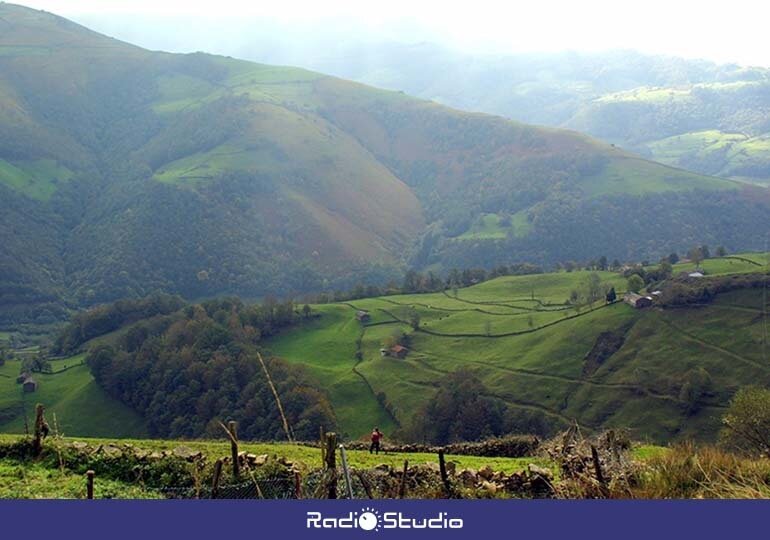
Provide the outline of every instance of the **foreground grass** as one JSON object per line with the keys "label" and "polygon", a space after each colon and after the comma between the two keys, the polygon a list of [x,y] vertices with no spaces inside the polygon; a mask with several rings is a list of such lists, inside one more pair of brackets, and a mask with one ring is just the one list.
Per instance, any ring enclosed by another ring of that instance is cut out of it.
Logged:
{"label": "foreground grass", "polygon": [[[61,439],[65,442],[82,441],[93,445],[106,444],[130,444],[149,451],[172,450],[181,446],[201,451],[211,461],[230,455],[230,443],[225,441],[204,440],[184,441],[173,440],[68,438]],[[262,443],[241,441],[238,450],[258,455],[265,454],[283,457],[294,462],[304,469],[320,468],[322,464],[320,448],[287,443]],[[367,451],[347,450],[348,465],[354,468],[365,469],[384,464],[399,468],[403,466],[404,460],[408,460],[410,465],[430,463],[438,463],[437,455],[428,453],[389,453],[371,454]],[[530,462],[545,467],[552,466],[547,460],[539,457],[507,458],[447,455],[446,460],[460,469],[464,468],[477,469],[489,466],[494,470],[509,473],[524,470]],[[18,440],[18,436],[2,434],[0,438],[0,443],[8,443]]]}
{"label": "foreground grass", "polygon": [[750,459],[732,454],[715,447],[696,447],[690,444],[682,444],[649,457],[640,469],[637,482],[632,491],[635,498],[663,499],[675,498],[762,499],[770,498],[770,459]]}
{"label": "foreground grass", "polygon": [[[21,463],[3,458],[0,462],[0,499],[86,499],[86,483],[83,476],[66,471],[47,468],[40,464],[30,463]],[[158,495],[149,492],[136,485],[130,485],[107,479],[100,478],[94,485],[94,496],[98,499],[121,498],[119,499],[158,498]]]}

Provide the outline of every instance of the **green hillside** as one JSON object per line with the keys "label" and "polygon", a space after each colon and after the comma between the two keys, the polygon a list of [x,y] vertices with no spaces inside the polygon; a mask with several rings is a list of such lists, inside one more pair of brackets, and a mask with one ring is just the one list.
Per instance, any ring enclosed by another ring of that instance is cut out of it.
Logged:
{"label": "green hillside", "polygon": [[[721,294],[707,307],[671,310],[635,310],[622,302],[605,307],[603,301],[577,307],[564,305],[572,290],[584,287],[589,272],[502,277],[452,293],[389,296],[314,307],[321,315],[318,320],[269,340],[266,345],[277,356],[308,367],[328,391],[342,426],[354,436],[362,435],[376,423],[389,429],[409,423],[415,411],[433,395],[440,377],[463,366],[472,369],[486,385],[490,395],[517,412],[521,426],[551,432],[576,420],[587,430],[629,426],[636,437],[662,441],[680,438],[714,439],[725,404],[741,385],[770,381],[770,366],[762,352],[762,296],[756,289]],[[738,258],[710,259],[701,264],[701,271],[711,275],[756,272],[768,266],[760,254]],[[396,328],[409,334],[409,354],[405,360],[381,356],[379,350]],[[590,352],[606,341],[609,332],[622,337],[622,345],[598,365],[589,364]],[[683,388],[703,369],[709,380],[697,397],[691,398]],[[599,272],[602,284],[624,291],[625,279],[615,273]],[[372,320],[361,325],[354,316],[357,310],[369,311]],[[420,313],[420,330],[414,331],[408,323],[413,312]],[[675,266],[675,272],[692,270],[690,262]],[[383,392],[387,407],[376,396]]]}
{"label": "green hillside", "polygon": [[293,48],[281,46],[286,38],[276,34],[272,51],[241,49],[241,54],[272,61],[293,63],[370,84],[397,89],[458,108],[485,112],[535,124],[575,129],[660,162],[701,173],[766,185],[770,182],[770,150],[767,143],[770,112],[770,71],[767,67],[717,64],[708,61],[644,54],[626,49],[593,53],[566,52],[505,55],[468,54],[434,44],[362,43],[355,41],[335,45],[331,54],[328,47]]}
{"label": "green hillside", "polygon": [[73,357],[52,361],[53,374],[34,374],[34,378],[38,383],[38,390],[33,393],[24,393],[21,385],[16,383],[21,364],[20,360],[10,360],[0,367],[0,431],[6,433],[24,433],[25,427],[24,415],[30,425],[34,420],[34,408],[37,403],[44,403],[52,429],[54,414],[59,433],[74,436],[92,436],[143,437],[148,433],[141,417],[124,405],[110,397],[97,385],[87,367],[82,364],[85,355],[81,354]]}
{"label": "green hillside", "polygon": [[[622,302],[606,305],[603,292],[612,286],[621,297],[628,280],[619,272],[564,271],[552,273],[500,277],[471,286],[437,293],[393,295],[311,306],[312,317],[299,316],[285,329],[264,324],[258,344],[268,355],[305,369],[301,378],[327,396],[341,434],[349,439],[365,436],[375,424],[389,436],[404,436],[420,409],[434,397],[445,375],[466,368],[484,384],[484,396],[506,409],[506,430],[548,435],[577,421],[587,433],[610,427],[629,428],[636,439],[660,442],[689,438],[714,440],[725,405],[737,389],[748,384],[770,384],[770,368],[763,345],[767,336],[763,290],[752,288],[721,292],[709,303],[676,308],[636,310]],[[191,350],[208,357],[207,340],[223,338],[202,322],[224,321],[242,340],[251,316],[242,315],[243,330],[237,330],[227,301],[206,303],[207,320],[201,307],[138,320],[133,317],[117,329],[99,336],[100,319],[90,316],[87,350],[113,346],[108,355],[119,356],[125,365],[108,379],[115,397],[138,399],[144,390],[155,402],[161,378],[167,390],[182,376],[191,380],[166,396],[178,395],[191,411],[201,406],[216,417],[218,409],[193,389],[212,384],[215,373],[236,361],[240,375],[264,382],[256,360],[239,357],[223,364],[230,350],[240,350],[246,342],[216,351],[214,363],[189,366],[175,375],[175,370],[195,358]],[[9,360],[0,370],[0,432],[23,432],[23,412],[41,401],[57,418],[60,431],[71,436],[147,436],[145,421],[98,386],[82,361],[83,354],[53,362],[54,375],[35,374],[41,386],[35,394],[23,394],[15,379],[20,369],[20,360]],[[697,268],[710,279],[767,273],[770,253],[744,253],[704,260]],[[138,370],[160,344],[168,348],[154,363],[164,363],[166,371],[146,375],[137,386],[122,386],[120,373],[132,379],[127,351],[135,351],[137,340],[147,340],[147,351],[136,357]],[[298,395],[295,381],[281,382],[291,372],[271,359],[271,367],[282,391]],[[405,343],[409,350],[404,360],[380,354],[395,341]],[[591,279],[598,279],[599,299],[591,303],[586,300]],[[694,262],[674,264],[674,275],[694,271]],[[271,397],[258,402],[279,422]],[[174,430],[192,435],[187,422],[176,422]],[[161,400],[153,414],[158,414],[173,403]],[[256,403],[233,414],[253,414]],[[356,320],[357,311],[367,311],[368,321]],[[252,430],[244,418],[244,434]],[[292,415],[302,411],[291,403]],[[222,389],[215,383],[208,393]],[[282,434],[279,423],[272,432]],[[105,321],[115,318],[104,311]],[[216,424],[205,432],[216,433]]]}
{"label": "green hillside", "polygon": [[582,260],[603,254],[625,260],[651,259],[707,241],[734,250],[761,248],[770,201],[767,191],[652,163],[574,132],[530,126],[491,116],[455,110],[397,92],[381,90],[302,69],[267,65],[200,53],[183,55],[149,51],[103,36],[54,15],[4,3],[0,7],[0,227],[0,289],[4,293],[0,328],[17,330],[20,324],[49,325],[65,319],[70,309],[163,290],[196,299],[229,293],[247,298],[349,288],[359,282],[380,284],[399,277],[407,267],[444,269],[528,262],[546,265],[568,259]]}

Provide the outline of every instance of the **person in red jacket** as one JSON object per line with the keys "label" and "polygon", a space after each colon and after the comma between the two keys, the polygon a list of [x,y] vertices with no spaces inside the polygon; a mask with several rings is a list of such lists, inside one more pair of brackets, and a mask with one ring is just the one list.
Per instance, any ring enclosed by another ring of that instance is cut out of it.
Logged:
{"label": "person in red jacket", "polygon": [[371,438],[370,453],[374,452],[378,455],[380,448],[380,440],[382,439],[383,435],[376,426],[371,434]]}

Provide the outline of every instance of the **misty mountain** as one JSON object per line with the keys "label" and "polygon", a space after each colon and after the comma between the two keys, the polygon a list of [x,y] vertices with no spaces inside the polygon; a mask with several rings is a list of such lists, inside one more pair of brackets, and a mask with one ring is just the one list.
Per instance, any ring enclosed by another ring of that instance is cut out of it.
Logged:
{"label": "misty mountain", "polygon": [[770,183],[770,69],[661,56],[651,56],[632,51],[502,55],[467,54],[429,43],[372,42],[361,38],[334,44],[319,36],[319,44],[302,48],[289,46],[278,34],[256,41],[244,35],[237,51],[245,58],[298,65],[373,85],[396,90],[463,109],[497,114],[520,121],[581,131],[656,161],[710,175],[762,183]]}
{"label": "misty mountain", "polygon": [[163,290],[193,298],[232,293],[248,298],[301,293],[397,278],[407,266],[440,270],[524,261],[543,264],[602,255],[624,259],[652,258],[698,243],[724,244],[730,249],[762,248],[770,207],[768,190],[659,165],[572,131],[535,127],[488,115],[463,112],[394,91],[381,90],[303,69],[257,64],[221,56],[155,52],[112,39],[52,14],[0,3],[0,291],[0,323],[31,321],[44,324],[63,318],[67,309]]}

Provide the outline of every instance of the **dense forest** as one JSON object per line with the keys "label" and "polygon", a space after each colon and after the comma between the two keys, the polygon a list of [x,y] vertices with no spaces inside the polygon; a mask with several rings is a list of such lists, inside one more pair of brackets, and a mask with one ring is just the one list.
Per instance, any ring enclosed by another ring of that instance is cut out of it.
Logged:
{"label": "dense forest", "polygon": [[[293,304],[268,301],[262,305],[248,306],[235,299],[222,299],[186,306],[172,313],[146,318],[127,326],[115,340],[90,348],[86,361],[96,381],[108,394],[133,408],[145,418],[151,435],[165,438],[218,437],[222,435],[220,423],[232,419],[239,422],[239,436],[248,439],[286,439],[280,413],[266,375],[257,358],[260,339],[271,335],[302,317],[312,316],[308,310],[296,312]],[[309,380],[302,369],[266,355],[265,367],[277,391],[294,437],[303,440],[314,439],[321,425],[333,430],[335,424],[334,413],[324,393]],[[100,327],[104,332],[110,328],[104,324],[126,310],[120,303],[81,314],[59,340],[67,344],[75,329]],[[143,304],[152,305],[157,300],[147,299]]]}
{"label": "dense forest", "polygon": [[410,440],[442,445],[463,441],[476,441],[512,433],[536,433],[542,435],[552,433],[553,427],[544,416],[537,411],[523,411],[519,408],[511,409],[502,401],[491,397],[489,391],[475,374],[467,369],[460,369],[446,375],[439,381],[438,390],[434,398],[427,402],[413,417],[413,421],[404,429],[404,436]]}

